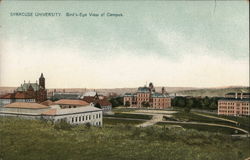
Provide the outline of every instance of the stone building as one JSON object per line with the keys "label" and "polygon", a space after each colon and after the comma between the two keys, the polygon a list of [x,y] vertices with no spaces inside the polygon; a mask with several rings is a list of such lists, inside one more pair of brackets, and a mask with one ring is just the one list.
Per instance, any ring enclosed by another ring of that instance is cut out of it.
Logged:
{"label": "stone building", "polygon": [[243,95],[249,95],[249,92],[248,94],[240,93],[234,93],[233,97],[231,93],[224,96],[227,97],[219,100],[218,101],[218,115],[222,115],[237,116],[245,116],[250,115],[250,105],[249,107],[250,102],[250,98],[246,98],[248,97]]}
{"label": "stone building", "polygon": [[43,119],[50,120],[54,122],[59,122],[63,120],[71,124],[85,124],[89,123],[91,125],[98,126],[102,126],[103,122],[102,117],[103,119],[102,110],[98,108],[97,108],[90,104],[83,106],[79,106],[75,108],[66,108],[62,107],[62,109],[59,104],[54,104],[50,106],[48,106],[36,103],[17,102],[13,102],[15,103],[7,104],[0,108],[0,116],[9,117],[16,117],[28,119]]}
{"label": "stone building", "polygon": [[163,109],[171,107],[171,98],[165,92],[165,88],[162,88],[162,92],[161,93],[155,92],[155,89],[152,83],[151,84],[150,82],[149,87],[145,86],[143,87],[139,87],[136,93],[126,93],[124,96],[124,105],[130,107],[136,107],[140,108],[142,107],[158,109]]}

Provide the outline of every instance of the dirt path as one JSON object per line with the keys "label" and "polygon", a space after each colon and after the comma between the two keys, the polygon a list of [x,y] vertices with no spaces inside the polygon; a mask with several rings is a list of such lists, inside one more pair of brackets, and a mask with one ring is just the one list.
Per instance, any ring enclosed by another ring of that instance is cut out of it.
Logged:
{"label": "dirt path", "polygon": [[204,114],[193,112],[192,113],[194,114],[205,117],[216,119],[230,122],[235,124],[239,124],[238,123],[237,121],[227,119],[214,116],[212,116]]}
{"label": "dirt path", "polygon": [[137,127],[146,127],[156,124],[157,122],[161,122],[163,119],[163,115],[157,114],[155,115],[153,115],[152,119],[147,121],[144,123],[137,125]]}

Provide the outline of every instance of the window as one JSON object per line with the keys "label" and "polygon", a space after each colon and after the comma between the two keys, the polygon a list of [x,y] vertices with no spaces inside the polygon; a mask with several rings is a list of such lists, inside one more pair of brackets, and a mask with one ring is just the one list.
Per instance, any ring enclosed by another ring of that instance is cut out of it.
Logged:
{"label": "window", "polygon": [[82,116],[82,121],[84,121],[84,116]]}
{"label": "window", "polygon": [[77,122],[77,117],[75,117],[75,122]]}
{"label": "window", "polygon": [[72,117],[72,124],[74,121],[74,117]]}
{"label": "window", "polygon": [[79,121],[81,121],[81,116],[79,116]]}

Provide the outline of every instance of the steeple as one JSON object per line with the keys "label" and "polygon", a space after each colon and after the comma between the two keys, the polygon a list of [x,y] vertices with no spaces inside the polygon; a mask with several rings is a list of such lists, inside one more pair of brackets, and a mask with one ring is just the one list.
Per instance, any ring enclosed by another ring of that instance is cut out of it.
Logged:
{"label": "steeple", "polygon": [[43,73],[41,73],[41,75],[39,79],[39,86],[41,86],[44,90],[45,88],[45,79],[43,75]]}

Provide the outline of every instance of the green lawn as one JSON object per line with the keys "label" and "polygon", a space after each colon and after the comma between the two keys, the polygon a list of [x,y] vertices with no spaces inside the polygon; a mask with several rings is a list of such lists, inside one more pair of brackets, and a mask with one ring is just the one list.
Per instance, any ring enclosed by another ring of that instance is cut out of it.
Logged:
{"label": "green lawn", "polygon": [[105,126],[114,125],[137,125],[145,122],[146,121],[140,120],[130,120],[116,119],[111,119],[104,117],[103,122]]}
{"label": "green lawn", "polygon": [[223,118],[236,121],[239,122],[240,125],[238,127],[242,128],[246,130],[250,131],[250,116],[246,117],[247,116],[243,117],[231,116],[221,115],[211,114],[205,113],[203,113],[201,114],[214,116],[216,117]]}
{"label": "green lawn", "polygon": [[229,136],[217,133],[201,132],[195,130],[169,129],[164,127],[158,126],[143,128],[137,128],[132,125],[125,125],[105,124],[104,127],[91,127],[81,126],[69,127],[64,130],[60,129],[56,129],[52,123],[35,120],[25,120],[13,118],[6,118],[0,117],[0,133],[1,137],[0,146],[0,159],[7,160],[58,160],[77,160],[81,159],[88,160],[153,160],[227,160],[242,160],[250,156],[250,139],[234,139]]}
{"label": "green lawn", "polygon": [[179,111],[179,112],[172,115],[174,116],[169,119],[167,117],[166,120],[175,120],[179,121],[194,122],[212,123],[219,124],[223,124],[233,126],[235,127],[236,125],[234,123],[230,122],[217,119],[206,117],[198,115],[195,114],[190,112],[191,113],[187,112]]}
{"label": "green lawn", "polygon": [[148,115],[136,114],[120,113],[116,113],[113,115],[104,115],[107,117],[112,117],[127,118],[142,119],[146,119],[147,120],[152,119],[152,115]]}
{"label": "green lawn", "polygon": [[164,126],[168,127],[166,126],[176,125],[180,126],[186,129],[194,129],[200,131],[209,132],[225,134],[229,135],[234,134],[245,134],[244,132],[240,131],[235,132],[235,129],[223,127],[213,126],[204,125],[190,124],[180,124],[182,123],[174,124],[169,124],[161,122],[160,122],[156,124],[163,126]]}

